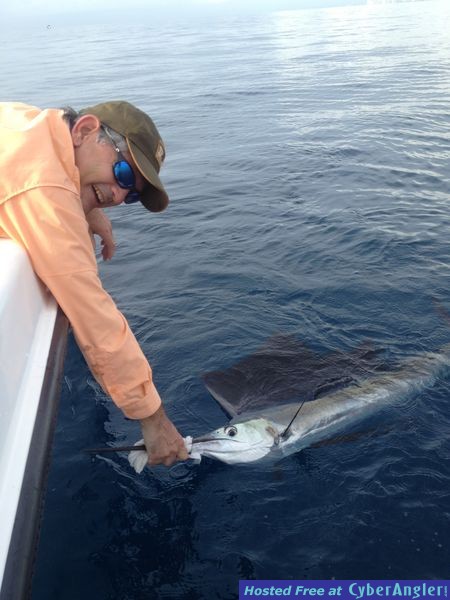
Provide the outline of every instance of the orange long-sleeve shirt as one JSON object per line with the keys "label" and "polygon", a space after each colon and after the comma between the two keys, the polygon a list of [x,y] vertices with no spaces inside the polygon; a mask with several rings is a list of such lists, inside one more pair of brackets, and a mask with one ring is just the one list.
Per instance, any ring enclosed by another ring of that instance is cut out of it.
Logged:
{"label": "orange long-sleeve shirt", "polygon": [[161,401],[153,382],[151,369],[125,319],[101,284],[89,232],[80,197],[80,178],[75,162],[72,140],[68,126],[63,119],[61,110],[53,109],[43,110],[20,103],[0,103],[0,237],[10,237],[26,249],[36,273],[52,293],[71,323],[77,342],[98,382],[129,418],[141,419],[151,415],[159,408]]}

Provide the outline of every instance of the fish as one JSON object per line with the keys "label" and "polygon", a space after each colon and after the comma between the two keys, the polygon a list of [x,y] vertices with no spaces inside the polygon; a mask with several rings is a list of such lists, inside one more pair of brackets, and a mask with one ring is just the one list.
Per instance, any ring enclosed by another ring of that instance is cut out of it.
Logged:
{"label": "fish", "polygon": [[[207,373],[202,377],[206,387],[230,418],[227,423],[205,435],[185,440],[190,457],[198,461],[205,456],[232,465],[253,463],[265,459],[278,459],[327,440],[331,440],[385,407],[421,393],[450,371],[450,344],[435,352],[424,352],[394,364],[386,359],[384,351],[377,351],[365,344],[351,352],[316,353],[291,336],[282,335],[271,338],[264,346],[229,369]],[[135,467],[139,456],[141,466],[145,465],[146,452],[141,450],[129,453],[130,463]]]}

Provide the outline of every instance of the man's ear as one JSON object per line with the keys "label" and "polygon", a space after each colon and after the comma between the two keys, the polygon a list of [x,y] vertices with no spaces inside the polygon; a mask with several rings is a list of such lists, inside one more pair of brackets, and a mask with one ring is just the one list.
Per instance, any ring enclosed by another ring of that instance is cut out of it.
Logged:
{"label": "man's ear", "polygon": [[94,133],[96,133],[100,130],[101,124],[100,120],[94,115],[91,114],[87,114],[80,117],[76,122],[72,128],[71,133],[74,146],[77,147],[81,145],[83,141]]}

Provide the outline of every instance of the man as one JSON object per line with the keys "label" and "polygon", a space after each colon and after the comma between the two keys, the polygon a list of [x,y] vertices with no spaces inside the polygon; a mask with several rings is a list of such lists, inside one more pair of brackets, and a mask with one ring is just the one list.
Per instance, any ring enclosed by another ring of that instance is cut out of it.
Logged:
{"label": "man", "polygon": [[78,114],[72,110],[40,109],[20,103],[0,103],[0,237],[9,237],[25,248],[37,274],[50,290],[71,323],[77,342],[97,380],[128,417],[139,420],[151,464],[169,464],[188,458],[182,437],[165,414],[160,397],[153,383],[151,369],[125,319],[101,285],[90,235],[90,228],[101,235],[104,243],[103,256],[110,259],[114,250],[109,221],[99,209],[140,201],[150,211],[157,212],[167,208],[169,199],[159,178],[159,171],[165,156],[164,145],[152,120],[138,108],[126,102],[116,101],[99,104],[83,110]]}

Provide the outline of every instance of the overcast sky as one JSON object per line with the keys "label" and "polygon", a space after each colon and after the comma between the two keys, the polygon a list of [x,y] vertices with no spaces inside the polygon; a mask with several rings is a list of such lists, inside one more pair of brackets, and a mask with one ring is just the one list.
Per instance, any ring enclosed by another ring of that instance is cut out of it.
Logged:
{"label": "overcast sky", "polygon": [[290,10],[366,4],[366,0],[125,0],[72,0],[68,2],[61,0],[1,0],[0,17],[31,18],[42,18],[49,19],[69,13],[87,17],[91,14],[98,14],[104,12],[105,16],[112,15],[116,12],[127,12],[130,18],[135,11],[137,20],[141,12],[158,16],[196,15],[200,14],[257,12],[279,10]]}

